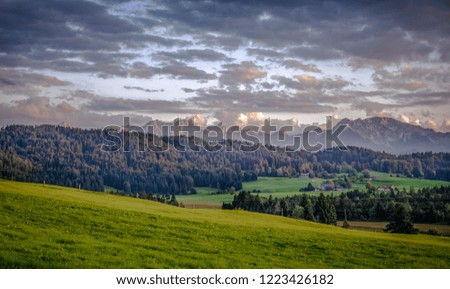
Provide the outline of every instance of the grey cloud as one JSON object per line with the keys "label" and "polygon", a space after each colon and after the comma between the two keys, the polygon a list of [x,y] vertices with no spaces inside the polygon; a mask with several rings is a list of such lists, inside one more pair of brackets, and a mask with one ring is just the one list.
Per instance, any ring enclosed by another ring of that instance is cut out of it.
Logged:
{"label": "grey cloud", "polygon": [[303,74],[295,76],[295,79],[290,78],[282,76],[274,76],[271,78],[279,82],[279,84],[289,88],[302,91],[303,90],[312,90],[337,89],[341,89],[346,86],[350,84],[349,82],[339,77],[333,78],[335,79],[330,78],[326,78],[320,79],[309,75]]}
{"label": "grey cloud", "polygon": [[122,49],[141,49],[151,45],[170,47],[191,45],[191,41],[148,34],[143,28],[143,24],[132,17],[121,17],[108,13],[109,6],[104,6],[94,2],[69,0],[65,1],[55,1],[25,0],[23,1],[4,1],[0,3],[0,52],[6,53],[0,56],[0,63],[9,67],[24,67],[36,69],[47,69],[65,72],[92,73],[103,78],[114,76],[125,77],[127,62],[139,56],[135,53],[124,53]]}
{"label": "grey cloud", "polygon": [[92,2],[84,1],[34,1],[2,1],[0,10],[0,51],[13,52],[49,48],[73,50],[98,49],[117,50],[119,47],[116,42],[103,41],[104,37],[113,34],[119,37],[127,39],[127,34],[142,32],[141,28],[117,17],[108,14],[105,7]]}
{"label": "grey cloud", "polygon": [[4,85],[11,85],[11,86],[15,85],[15,82],[12,81],[8,79],[0,78],[0,84],[1,82],[0,87],[2,87]]}
{"label": "grey cloud", "polygon": [[152,55],[152,58],[158,59],[169,60],[177,60],[187,62],[198,60],[203,61],[213,61],[211,62],[220,61],[231,61],[234,59],[229,57],[222,53],[215,51],[211,49],[181,49],[174,52],[161,51],[157,53]]}
{"label": "grey cloud", "polygon": [[287,55],[290,57],[294,57],[303,59],[322,60],[326,60],[337,59],[343,57],[343,52],[325,45],[314,45],[316,46],[298,47],[293,47],[287,50]]}
{"label": "grey cloud", "polygon": [[90,99],[87,104],[83,105],[83,108],[93,112],[126,112],[155,113],[199,113],[204,111],[190,106],[189,104],[183,101],[156,100],[152,99],[140,100],[142,99],[129,99],[121,98],[103,97],[97,96]]}
{"label": "grey cloud", "polygon": [[211,80],[216,78],[215,74],[208,73],[195,67],[187,65],[183,63],[175,61],[171,61],[171,62],[163,64],[163,67],[156,67],[150,66],[142,62],[134,62],[128,72],[130,77],[139,78],[150,78],[156,75],[167,75],[170,77],[177,79],[186,79],[202,81],[206,81]]}
{"label": "grey cloud", "polygon": [[195,44],[199,45],[203,45],[207,47],[213,47],[222,49],[226,51],[231,51],[236,50],[248,42],[243,38],[238,35],[213,35],[206,33],[207,34],[200,33],[202,34],[194,34],[197,40]]}
{"label": "grey cloud", "polygon": [[[449,7],[440,1],[424,2],[396,1],[358,2],[354,1],[318,2],[271,2],[263,1],[253,2],[231,1],[186,1],[181,5],[177,1],[165,2],[159,2],[167,9],[150,11],[150,15],[163,21],[168,21],[185,33],[201,36],[204,32],[237,37],[264,47],[288,47],[288,54],[298,58],[323,60],[344,57],[362,57],[369,60],[383,60],[390,61],[426,59],[434,48],[444,53],[450,31],[450,25],[447,20]],[[264,19],[259,17],[265,13],[269,16]]]}
{"label": "grey cloud", "polygon": [[282,62],[282,65],[287,68],[302,70],[306,72],[320,73],[322,71],[314,64],[305,64],[297,60],[293,59],[289,59]]}
{"label": "grey cloud", "polygon": [[130,77],[137,78],[150,78],[154,76],[154,75],[158,73],[159,69],[155,67],[152,67],[143,62],[139,61],[138,62],[134,62],[129,69],[128,74]]}
{"label": "grey cloud", "polygon": [[65,81],[53,76],[51,76],[35,73],[31,73],[23,71],[4,69],[0,69],[0,92],[7,94],[37,95],[38,95],[43,88],[68,86],[71,85],[71,82]]}
{"label": "grey cloud", "polygon": [[[45,97],[30,97],[23,100],[15,101],[9,104],[0,103],[0,126],[13,123],[18,124],[33,125],[37,123],[41,124],[44,123],[56,125],[65,122],[70,125],[87,128],[97,128],[109,125],[122,125],[125,114],[117,114],[115,115],[91,112],[84,109],[78,109],[65,101],[53,105],[49,98]],[[138,124],[145,124],[150,118],[140,115],[127,113],[126,116],[131,117],[132,122]]]}
{"label": "grey cloud", "polygon": [[427,107],[444,107],[450,105],[450,92],[414,92],[408,93],[382,95],[382,97],[390,102],[383,102],[375,101],[372,96],[366,97],[365,96],[359,97],[354,97],[352,103],[352,108],[366,111],[368,116],[378,115],[394,110]]}
{"label": "grey cloud", "polygon": [[263,71],[261,67],[249,61],[244,61],[239,64],[226,64],[221,66],[225,69],[218,72],[222,73],[219,78],[220,85],[226,85],[235,86],[241,84],[248,84],[253,83],[256,79],[266,77],[267,73],[266,71]]}
{"label": "grey cloud", "polygon": [[24,124],[43,123],[52,123],[64,121],[67,115],[76,112],[75,108],[65,102],[57,105],[52,105],[49,98],[45,97],[30,97],[23,100],[18,100],[8,105],[4,103],[0,104],[0,113],[2,116],[0,119],[2,125],[9,123],[17,123],[17,121]]}
{"label": "grey cloud", "polygon": [[369,116],[377,116],[383,113],[383,111],[389,107],[385,104],[384,104],[377,102],[371,101],[367,99],[363,99],[353,103],[352,108],[365,111],[368,117]]}
{"label": "grey cloud", "polygon": [[191,98],[187,101],[205,109],[232,112],[252,111],[269,112],[283,112],[310,113],[331,112],[336,108],[327,104],[320,103],[315,95],[309,94],[288,94],[283,91],[259,91],[253,92],[246,90],[239,90],[233,89],[229,90],[221,89],[209,89],[205,90],[197,90],[197,96]]}
{"label": "grey cloud", "polygon": [[398,104],[398,107],[413,107],[432,106],[449,105],[450,99],[450,91],[432,92],[426,92],[418,91],[420,92],[406,93],[400,93],[392,95],[390,99],[396,100]]}
{"label": "grey cloud", "polygon": [[122,86],[126,89],[133,90],[137,90],[149,93],[162,92],[165,90],[163,89],[147,89],[142,87],[132,86]]}
{"label": "grey cloud", "polygon": [[394,71],[390,71],[383,69],[376,70],[372,77],[372,78],[379,88],[383,89],[387,88],[400,90],[415,91],[426,89],[450,89],[450,67],[435,66],[431,67],[403,66]]}
{"label": "grey cloud", "polygon": [[427,87],[427,83],[420,79],[408,79],[396,76],[395,75],[387,71],[384,70],[374,74],[372,78],[379,88],[386,89],[386,88],[391,89],[398,89],[410,91],[414,91],[423,89]]}
{"label": "grey cloud", "polygon": [[282,57],[283,55],[282,53],[275,50],[266,49],[258,48],[247,48],[247,54],[249,55],[262,57],[277,58]]}
{"label": "grey cloud", "polygon": [[154,44],[163,46],[167,47],[182,46],[192,45],[192,42],[185,40],[180,39],[168,38],[156,35],[141,35],[142,38],[143,36],[143,40],[144,40],[150,44]]}
{"label": "grey cloud", "polygon": [[186,65],[186,64],[174,61],[169,64],[160,68],[159,71],[160,74],[165,74],[177,79],[188,79],[192,80],[205,81],[212,80],[218,78],[214,74],[206,72],[195,67]]}
{"label": "grey cloud", "polygon": [[260,83],[261,87],[265,89],[271,89],[275,87],[275,84],[271,83],[270,83],[266,81],[267,82],[264,82]]}

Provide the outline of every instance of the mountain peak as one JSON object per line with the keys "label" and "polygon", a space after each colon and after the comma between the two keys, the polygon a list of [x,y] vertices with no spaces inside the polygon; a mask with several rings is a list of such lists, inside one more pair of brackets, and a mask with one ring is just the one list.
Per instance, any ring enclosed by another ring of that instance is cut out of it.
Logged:
{"label": "mountain peak", "polygon": [[388,117],[381,117],[377,116],[372,118],[351,120],[347,119],[343,119],[339,124],[346,124],[347,128],[341,136],[345,144],[348,145],[364,147],[379,151],[386,151],[397,154],[403,154],[408,153],[429,151],[440,152],[450,152],[450,133],[445,133],[437,132],[431,129],[412,124],[402,122],[398,120]]}

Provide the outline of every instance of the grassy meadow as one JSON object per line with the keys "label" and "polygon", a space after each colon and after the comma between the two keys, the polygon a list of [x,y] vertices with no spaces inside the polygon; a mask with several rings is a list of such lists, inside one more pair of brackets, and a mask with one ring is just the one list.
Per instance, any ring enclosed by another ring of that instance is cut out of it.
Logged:
{"label": "grassy meadow", "polygon": [[[350,225],[349,229],[360,230],[370,231],[375,232],[383,232],[388,222],[364,221],[348,221],[349,225]],[[428,224],[414,223],[414,227],[419,230],[420,233],[428,233],[429,230],[433,230],[439,235],[450,236],[450,225],[434,224]],[[338,221],[337,223],[338,227],[343,225],[343,221]]]}
{"label": "grassy meadow", "polygon": [[0,180],[0,268],[7,268],[450,268],[450,238],[425,235],[406,235],[358,231],[270,215],[238,211],[179,208],[150,201],[61,187]]}
{"label": "grassy meadow", "polygon": [[[265,177],[264,177],[259,177],[257,181],[243,183],[243,190],[250,191],[260,191],[259,195],[262,197],[283,197],[292,195],[303,194],[304,192],[299,192],[300,189],[306,187],[310,181],[314,187],[321,184],[326,180],[318,178],[314,179],[304,178]],[[375,172],[371,171],[371,182],[374,187],[392,185],[400,189],[414,187],[416,189],[435,186],[446,185],[450,185],[450,182],[435,180],[412,178],[401,176],[392,175],[385,173]],[[216,189],[212,188],[197,188],[198,194],[194,195],[183,195],[177,196],[177,199],[185,204],[188,208],[220,208],[223,202],[230,202],[234,199],[232,194],[225,194],[215,195]],[[365,190],[367,181],[368,180],[362,179],[357,182],[353,182],[352,190],[355,189]],[[324,194],[338,194],[342,191],[328,191]],[[319,195],[321,192],[305,192],[310,195]]]}

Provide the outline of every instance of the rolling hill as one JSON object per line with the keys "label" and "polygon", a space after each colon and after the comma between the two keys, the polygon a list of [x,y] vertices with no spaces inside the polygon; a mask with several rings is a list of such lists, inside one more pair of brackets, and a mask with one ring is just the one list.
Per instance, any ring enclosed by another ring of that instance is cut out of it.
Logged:
{"label": "rolling hill", "polygon": [[424,235],[404,235],[354,231],[326,225],[274,216],[239,211],[213,210],[193,210],[165,205],[149,201],[60,187],[0,180],[0,267],[5,268],[450,268],[450,238]]}

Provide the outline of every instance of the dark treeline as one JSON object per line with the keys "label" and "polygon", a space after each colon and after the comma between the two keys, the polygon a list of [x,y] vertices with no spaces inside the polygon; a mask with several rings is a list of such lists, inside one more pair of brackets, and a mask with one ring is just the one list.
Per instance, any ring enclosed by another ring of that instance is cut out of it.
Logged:
{"label": "dark treeline", "polygon": [[[12,125],[0,129],[0,178],[41,183],[45,182],[64,186],[103,191],[105,186],[110,186],[127,194],[135,193],[160,194],[188,194],[194,191],[192,187],[213,187],[219,191],[238,190],[242,189],[242,181],[256,180],[258,176],[299,177],[301,173],[313,177],[334,178],[336,173],[347,173],[351,175],[366,169],[409,176],[433,179],[450,180],[450,153],[426,153],[398,156],[351,146],[348,151],[334,150],[311,153],[304,151],[286,152],[280,148],[260,148],[250,152],[247,145],[244,150],[239,150],[240,142],[226,142],[225,145],[232,148],[232,152],[222,151],[212,152],[203,150],[195,151],[188,149],[184,152],[174,149],[182,144],[183,138],[162,138],[132,134],[129,151],[104,152],[100,149],[101,145],[107,143],[102,136],[102,131],[98,129],[88,130],[47,125],[33,126]],[[165,152],[141,151],[143,137],[148,137],[149,141],[169,146]]]}
{"label": "dark treeline", "polygon": [[280,198],[261,198],[257,195],[244,191],[235,196],[232,204],[224,203],[223,209],[241,209],[256,212],[279,215],[329,224],[335,224],[338,219],[342,220],[346,217],[348,221],[390,221],[395,211],[396,204],[405,204],[414,222],[429,223],[443,223],[450,224],[450,185],[430,188],[403,190],[394,189],[389,192],[379,192],[372,188],[367,191],[354,190],[335,195],[321,195],[317,197],[305,194]]}
{"label": "dark treeline", "polygon": [[100,149],[104,141],[101,134],[101,130],[87,130],[46,125],[40,126],[21,126],[15,125],[0,129],[0,177],[12,180],[54,184],[70,187],[79,187],[90,190],[103,191],[105,185],[128,194],[136,193],[157,194],[188,194],[194,186],[213,187],[223,191],[234,186],[237,191],[242,188],[242,174],[239,164],[234,163],[232,158],[224,158],[223,155],[211,153],[196,153],[189,151],[181,153],[171,147],[166,152],[141,152],[137,149],[138,141],[136,136],[131,139],[130,151],[105,152]]}

